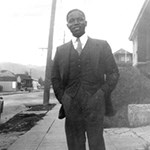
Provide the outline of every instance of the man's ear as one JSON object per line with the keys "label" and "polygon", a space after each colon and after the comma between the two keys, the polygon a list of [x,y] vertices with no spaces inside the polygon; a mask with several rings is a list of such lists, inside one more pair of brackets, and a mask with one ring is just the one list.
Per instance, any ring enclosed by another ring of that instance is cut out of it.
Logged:
{"label": "man's ear", "polygon": [[66,25],[69,29],[68,23]]}
{"label": "man's ear", "polygon": [[66,24],[69,29],[70,29],[68,23]]}

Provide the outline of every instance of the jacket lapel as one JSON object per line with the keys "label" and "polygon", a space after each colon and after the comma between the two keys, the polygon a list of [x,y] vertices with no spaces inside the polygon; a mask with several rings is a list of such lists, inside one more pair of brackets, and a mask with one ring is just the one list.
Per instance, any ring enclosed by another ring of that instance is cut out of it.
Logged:
{"label": "jacket lapel", "polygon": [[66,85],[68,80],[69,74],[69,70],[70,58],[70,54],[72,43],[71,41],[66,44],[65,45],[63,48],[63,52],[62,50],[63,54],[63,61],[64,65],[63,63],[63,68],[62,71],[63,69],[62,77],[64,86],[65,85]]}
{"label": "jacket lapel", "polygon": [[99,55],[101,55],[100,52],[101,51],[99,46],[96,41],[91,38],[89,38],[87,42],[88,42],[88,47],[90,55],[91,64],[96,76],[100,73],[98,73],[99,71],[99,66],[98,68],[99,64],[99,61],[101,56]]}

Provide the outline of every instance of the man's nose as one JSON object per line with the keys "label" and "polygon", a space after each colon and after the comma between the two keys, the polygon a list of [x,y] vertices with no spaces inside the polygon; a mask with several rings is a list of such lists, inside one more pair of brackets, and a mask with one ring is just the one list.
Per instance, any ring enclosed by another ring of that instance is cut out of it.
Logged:
{"label": "man's nose", "polygon": [[77,19],[75,19],[74,22],[74,24],[79,24],[79,20]]}

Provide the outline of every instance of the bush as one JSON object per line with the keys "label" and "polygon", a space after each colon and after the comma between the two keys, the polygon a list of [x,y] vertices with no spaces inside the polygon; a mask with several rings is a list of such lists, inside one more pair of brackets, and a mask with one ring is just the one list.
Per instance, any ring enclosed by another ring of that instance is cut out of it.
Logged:
{"label": "bush", "polygon": [[117,62],[117,65],[120,67],[129,67],[133,65],[132,62],[125,62],[127,63],[123,62]]}
{"label": "bush", "polygon": [[120,77],[116,88],[113,92],[112,95],[112,100],[114,108],[117,112],[115,116],[110,118],[106,117],[104,122],[106,128],[107,127],[129,127],[128,118],[128,109],[127,111],[128,104],[146,104],[150,103],[150,80],[147,78],[142,74],[140,72],[137,68],[130,66],[126,67],[120,67],[119,69],[120,73]]}

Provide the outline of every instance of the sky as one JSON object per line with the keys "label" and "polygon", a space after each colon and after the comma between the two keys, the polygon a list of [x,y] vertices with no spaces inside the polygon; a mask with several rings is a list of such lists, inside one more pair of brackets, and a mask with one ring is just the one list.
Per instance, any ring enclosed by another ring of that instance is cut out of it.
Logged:
{"label": "sky", "polygon": [[[0,17],[1,21],[0,26],[0,62],[9,62],[18,63],[26,65],[32,65],[45,66],[46,64],[47,52],[50,23],[51,10],[52,0],[0,0]],[[53,46],[53,50],[52,59],[55,53],[56,47],[62,44],[65,36],[65,42],[70,40],[71,35],[69,31],[66,26],[66,15],[69,10],[76,8],[83,10],[85,13],[87,21],[87,26],[86,31],[89,36],[93,38],[102,39],[107,40],[111,47],[113,53],[121,48],[122,48],[132,53],[132,43],[129,39],[130,34],[136,20],[142,7],[145,0],[81,0],[57,0],[57,6],[55,20]]]}

